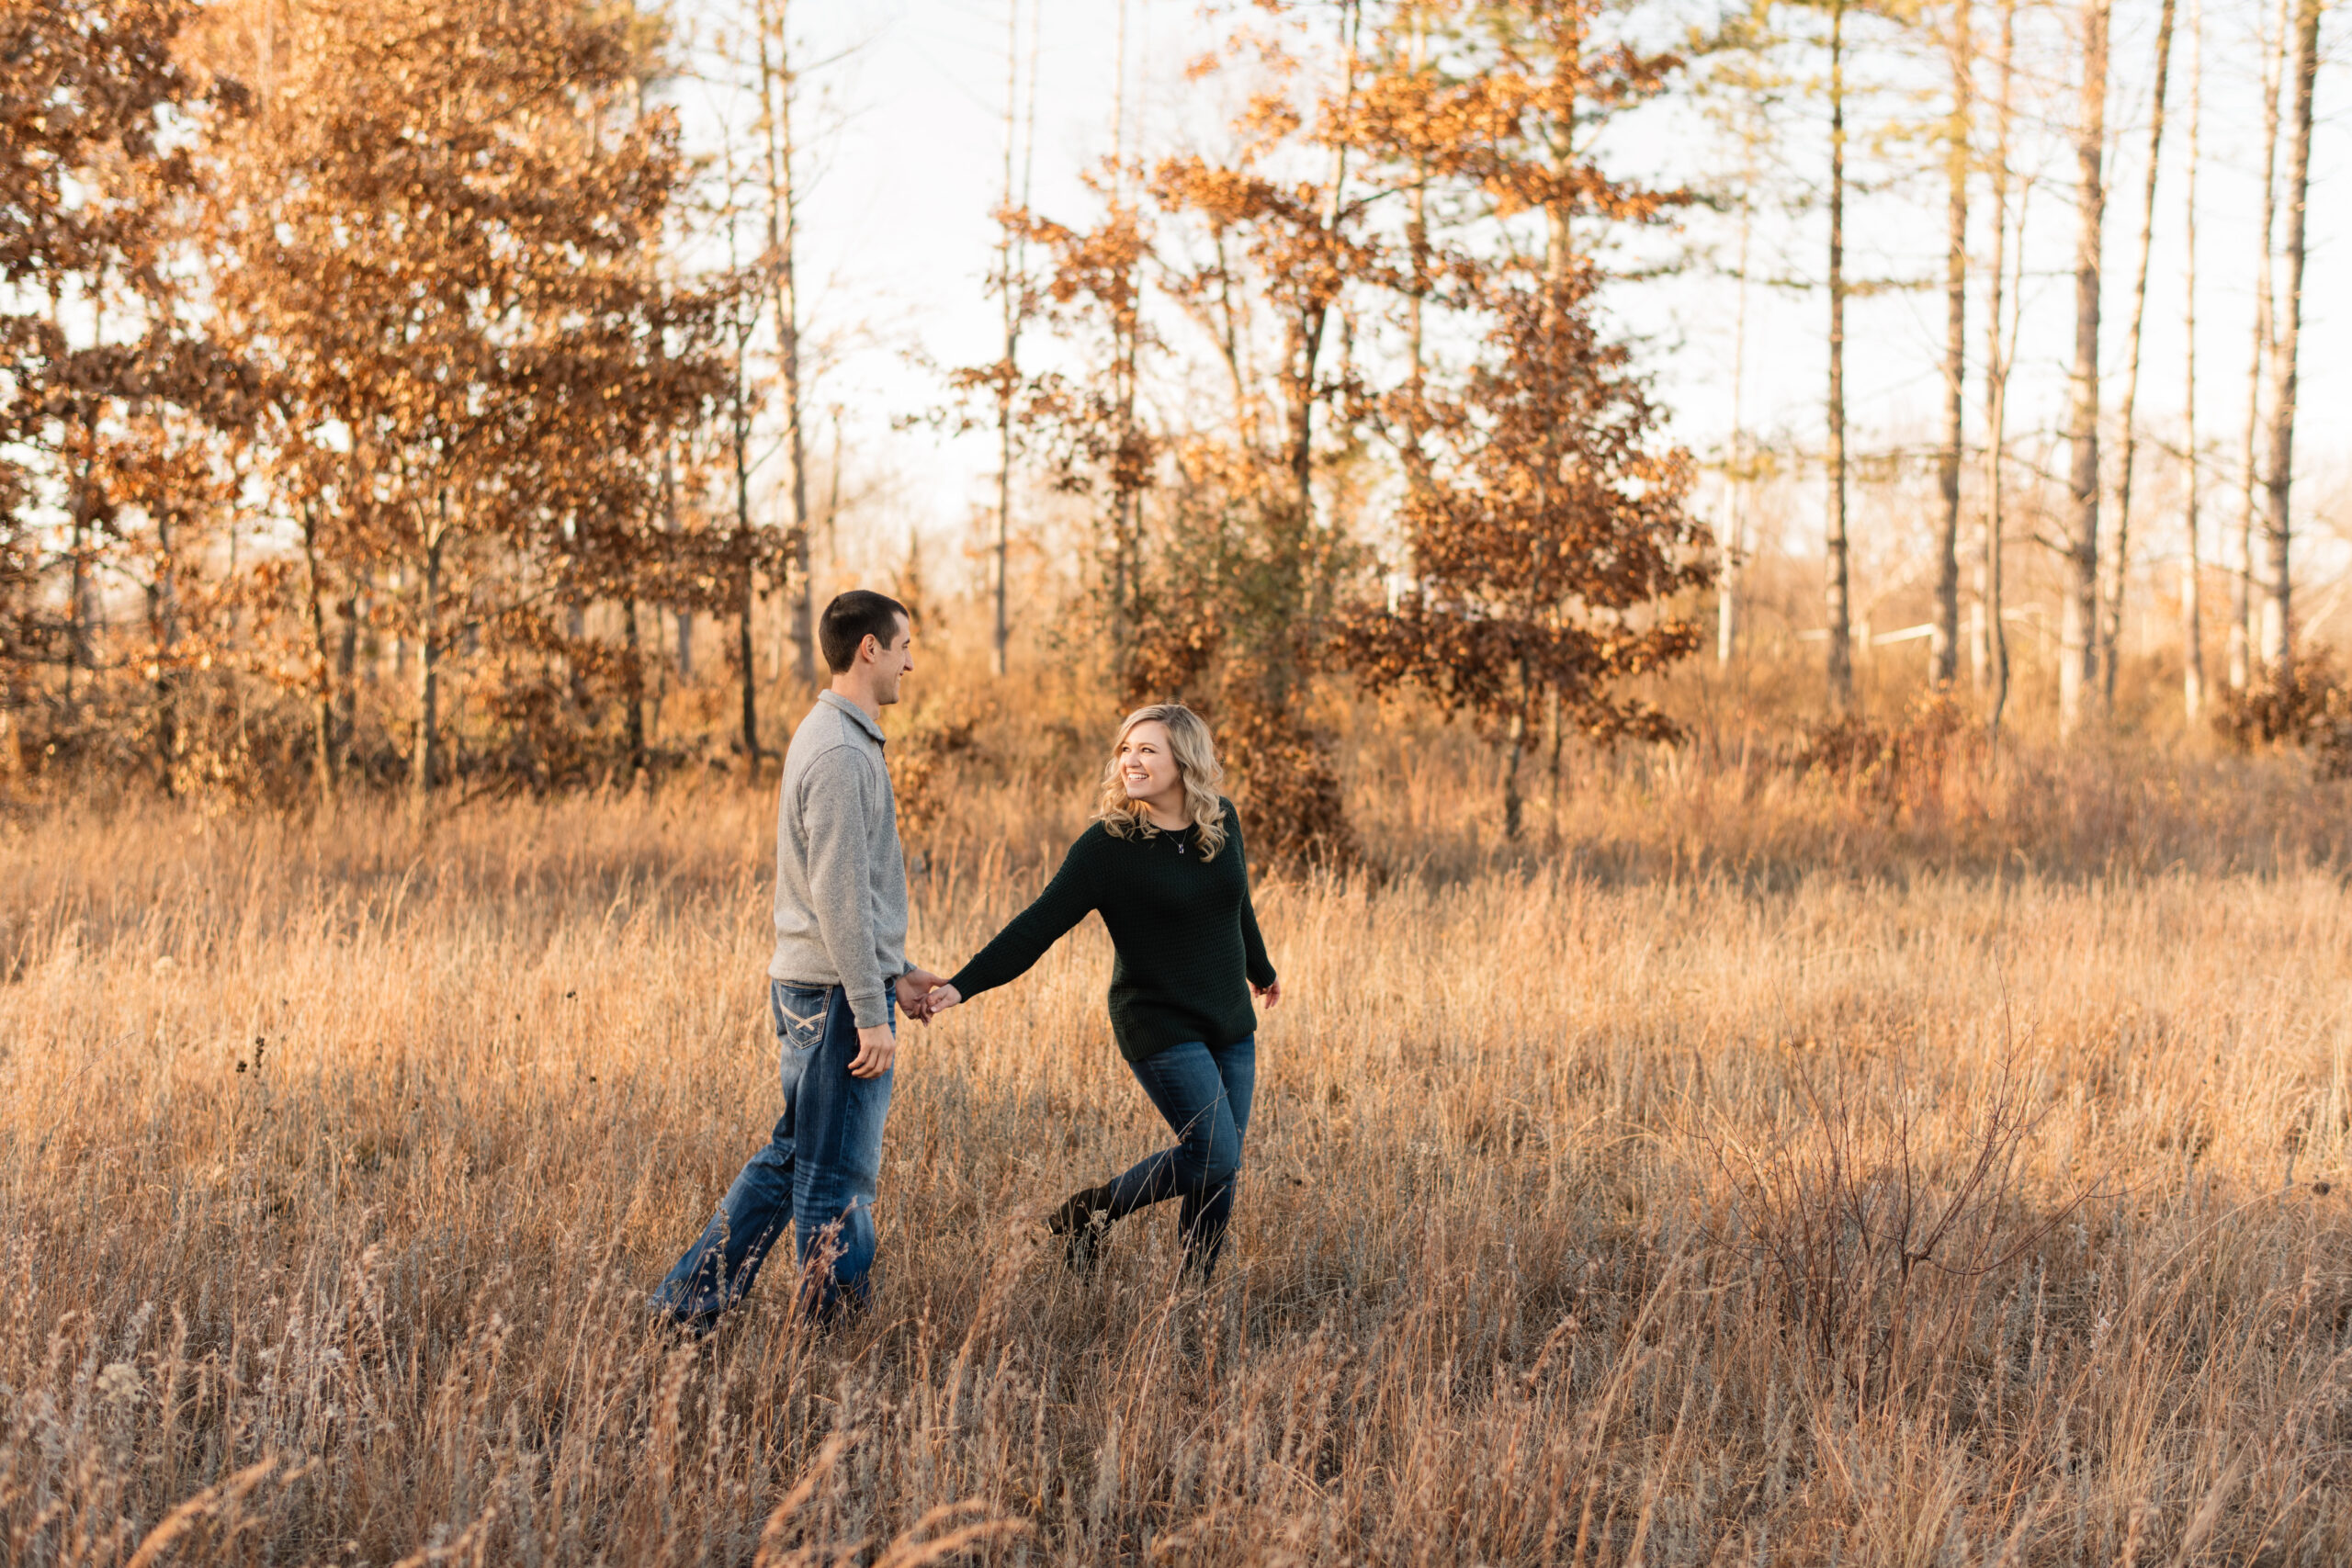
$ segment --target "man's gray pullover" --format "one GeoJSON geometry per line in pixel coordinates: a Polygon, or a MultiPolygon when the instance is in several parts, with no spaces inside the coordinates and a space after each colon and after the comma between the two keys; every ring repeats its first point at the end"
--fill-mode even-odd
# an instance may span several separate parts
{"type": "Polygon", "coordinates": [[[775,917],[778,941],[768,974],[778,981],[844,987],[858,1027],[877,1027],[889,1021],[885,991],[907,968],[904,953],[908,912],[905,871],[881,729],[856,704],[827,690],[793,735],[785,761],[779,801],[775,917]]]}

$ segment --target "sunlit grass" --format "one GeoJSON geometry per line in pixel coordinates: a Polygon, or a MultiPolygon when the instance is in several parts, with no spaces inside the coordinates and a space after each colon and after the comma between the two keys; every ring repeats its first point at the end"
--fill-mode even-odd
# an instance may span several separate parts
{"type": "MultiPolygon", "coordinates": [[[[1163,1135],[1111,1046],[1101,1004],[1108,948],[1089,926],[1024,978],[909,1040],[889,1127],[879,1310],[830,1338],[797,1328],[773,1280],[707,1348],[649,1334],[638,1305],[776,1112],[762,1003],[772,802],[731,784],[609,800],[469,807],[430,830],[362,809],[311,825],[160,808],[22,821],[0,840],[0,1205],[1,1553],[12,1562],[657,1562],[921,1560],[932,1541],[1000,1562],[2335,1562],[2351,1551],[2352,1224],[2339,1179],[2352,1112],[2352,929],[2334,839],[2343,803],[2281,764],[1959,772],[1868,799],[1737,758],[1589,767],[1524,852],[1498,845],[1472,750],[1360,748],[1359,820],[1385,875],[1263,886],[1260,908],[1292,1000],[1264,1025],[1260,1093],[1229,1265],[1207,1290],[1176,1290],[1172,1215],[1131,1221],[1091,1287],[1063,1276],[1035,1215],[1163,1135]],[[1903,1259],[1960,1202],[1928,1257],[1903,1259]]],[[[1051,764],[1001,754],[958,764],[915,880],[917,958],[960,959],[1032,891],[1083,796],[1051,764]]]]}

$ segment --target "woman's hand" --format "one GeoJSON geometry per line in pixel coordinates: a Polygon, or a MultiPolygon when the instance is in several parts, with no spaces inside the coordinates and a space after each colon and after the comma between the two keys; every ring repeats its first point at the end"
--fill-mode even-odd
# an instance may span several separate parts
{"type": "Polygon", "coordinates": [[[1270,1010],[1280,1006],[1283,995],[1281,983],[1278,977],[1274,982],[1265,987],[1251,986],[1252,994],[1270,1010]]]}
{"type": "Polygon", "coordinates": [[[898,978],[894,985],[898,1004],[901,1012],[918,1021],[927,1023],[930,1014],[925,998],[944,982],[941,976],[919,968],[910,971],[898,978]]]}
{"type": "Polygon", "coordinates": [[[922,1016],[926,1021],[939,1013],[960,1003],[964,999],[953,985],[943,981],[929,990],[920,1004],[922,1010],[922,1016]]]}

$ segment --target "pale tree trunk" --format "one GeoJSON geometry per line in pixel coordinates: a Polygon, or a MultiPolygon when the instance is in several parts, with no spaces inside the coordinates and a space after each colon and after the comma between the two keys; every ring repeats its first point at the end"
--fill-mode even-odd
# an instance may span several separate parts
{"type": "Polygon", "coordinates": [[[1844,368],[1845,310],[1844,238],[1845,147],[1843,25],[1846,0],[1832,0],[1830,47],[1831,164],[1829,221],[1828,462],[1831,490],[1826,538],[1825,607],[1827,625],[1826,673],[1831,706],[1842,714],[1853,701],[1844,368]]]}
{"type": "MultiPolygon", "coordinates": [[[[1422,400],[1425,389],[1425,302],[1430,286],[1426,205],[1426,168],[1408,191],[1408,241],[1412,259],[1412,292],[1408,299],[1408,333],[1409,391],[1405,412],[1406,439],[1403,458],[1408,487],[1417,495],[1427,489],[1428,461],[1425,452],[1422,400]]],[[[1410,558],[1410,539],[1407,541],[1408,574],[1418,571],[1410,558]]]]}
{"type": "MultiPolygon", "coordinates": [[[[1112,495],[1110,612],[1114,665],[1118,682],[1124,686],[1131,662],[1133,626],[1129,606],[1135,571],[1135,541],[1139,527],[1137,497],[1122,484],[1112,495]]],[[[1114,399],[1117,409],[1117,427],[1123,449],[1133,434],[1135,413],[1136,354],[1132,288],[1140,282],[1131,276],[1128,309],[1113,321],[1114,399]]],[[[1126,96],[1128,0],[1119,0],[1114,40],[1113,210],[1125,212],[1127,101],[1126,96]]],[[[1238,369],[1235,374],[1237,402],[1240,400],[1238,369]]]]}
{"type": "Polygon", "coordinates": [[[2065,546],[2067,578],[2062,604],[2060,712],[2061,734],[2072,734],[2081,723],[2086,692],[2096,680],[2100,480],[2098,444],[2100,288],[2105,196],[2103,164],[2110,0],[2084,0],[2079,107],[2075,143],[2078,170],[2078,228],[2075,264],[2075,339],[2067,436],[2070,451],[2068,529],[2065,546]]]}
{"type": "MultiPolygon", "coordinates": [[[[1748,273],[1752,229],[1752,191],[1756,177],[1757,128],[1751,123],[1742,128],[1745,156],[1740,207],[1730,452],[1726,478],[1729,493],[1729,516],[1719,551],[1717,657],[1719,666],[1728,666],[1736,649],[1737,573],[1742,561],[1746,492],[1744,423],[1745,349],[1748,303],[1748,273]]],[[[1553,757],[1555,779],[1559,749],[1555,716],[1553,757]]]]}
{"type": "Polygon", "coordinates": [[[1012,209],[1018,83],[1019,0],[1007,0],[1007,67],[1003,125],[1002,172],[997,285],[1001,292],[1002,346],[998,380],[999,468],[995,536],[990,553],[990,591],[992,602],[991,672],[1000,678],[1008,672],[1007,575],[1012,457],[1012,415],[1019,322],[1012,254],[1012,209]]]}
{"type": "Polygon", "coordinates": [[[1973,101],[1973,0],[1955,0],[1952,35],[1950,43],[1953,104],[1947,131],[1948,211],[1946,389],[1947,429],[1939,478],[1943,511],[1938,539],[1936,597],[1931,648],[1931,679],[1937,686],[1949,686],[1956,678],[1959,634],[1959,534],[1964,438],[1965,303],[1968,267],[1967,235],[1973,101]]]}
{"type": "MultiPolygon", "coordinates": [[[[1408,302],[1408,394],[1404,410],[1405,441],[1401,456],[1408,491],[1417,499],[1426,491],[1430,468],[1424,446],[1424,405],[1426,362],[1425,327],[1426,301],[1431,287],[1427,206],[1428,166],[1425,159],[1417,158],[1415,180],[1408,189],[1407,241],[1410,257],[1411,281],[1408,302]]],[[[1426,62],[1427,17],[1418,7],[1413,14],[1411,66],[1418,72],[1426,62]]],[[[1418,563],[1409,532],[1405,541],[1406,576],[1418,584],[1418,563]]]]}
{"type": "Polygon", "coordinates": [[[2201,150],[2201,0],[2190,0],[2188,152],[2185,210],[2184,407],[2185,411],[2186,494],[2184,524],[2186,552],[2181,591],[2184,651],[2183,698],[2186,725],[2194,728],[2200,716],[2204,699],[2205,677],[2202,649],[2200,563],[2199,532],[2200,467],[2196,414],[2197,383],[2197,188],[2201,150]]]}
{"type": "MultiPolygon", "coordinates": [[[[695,617],[692,609],[677,608],[673,610],[675,669],[678,679],[683,683],[691,682],[694,672],[692,641],[695,617]]],[[[678,531],[673,448],[664,444],[661,493],[666,531],[674,536],[678,531]]]]}
{"type": "MultiPolygon", "coordinates": [[[[2003,538],[2005,521],[2006,404],[2009,366],[2014,356],[2014,323],[2004,335],[2009,178],[2013,118],[2015,22],[2018,0],[2002,0],[1997,66],[2000,84],[1996,123],[1996,144],[1991,168],[1993,236],[1986,333],[1986,435],[1984,516],[1978,575],[1978,592],[1982,620],[1983,672],[1979,682],[1988,693],[1988,729],[1996,739],[2010,681],[2003,606],[2003,538]]],[[[2024,220],[2021,212],[2018,223],[2018,266],[2022,270],[2024,220]]]]}
{"type": "Polygon", "coordinates": [[[757,680],[752,626],[757,598],[750,499],[750,412],[741,358],[746,344],[739,337],[731,428],[736,496],[736,539],[741,574],[736,649],[740,678],[739,747],[744,758],[748,778],[758,778],[760,751],[757,720],[757,680]]]}
{"type": "Polygon", "coordinates": [[[2290,502],[2293,436],[2297,412],[2300,326],[2306,244],[2306,215],[2322,0],[2299,0],[2294,41],[2294,120],[2286,195],[2285,276],[2278,334],[2274,355],[2267,491],[2267,567],[2261,624],[2261,651],[2268,678],[2281,685],[2292,679],[2292,627],[2290,613],[2290,502]]]}
{"type": "MultiPolygon", "coordinates": [[[[789,0],[761,0],[758,17],[763,139],[767,168],[769,263],[776,319],[779,381],[785,405],[786,453],[790,469],[792,582],[787,592],[789,630],[795,651],[795,675],[804,689],[818,685],[813,622],[811,555],[806,479],[802,375],[796,270],[797,198],[792,109],[796,81],[790,63],[788,28],[789,0]]],[[[747,624],[743,637],[747,698],[746,746],[756,776],[756,750],[749,726],[750,637],[747,624]]],[[[748,571],[746,617],[751,615],[748,571]]]]}
{"type": "Polygon", "coordinates": [[[2263,80],[2264,127],[2261,218],[2253,341],[2248,367],[2246,411],[2243,428],[2240,509],[2231,538],[2232,615],[2227,651],[2231,690],[2243,691],[2250,684],[2255,617],[2253,538],[2260,479],[2256,461],[2264,377],[2273,347],[2273,240],[2276,227],[2277,155],[2279,124],[2279,96],[2288,44],[2289,0],[2279,0],[2264,37],[2263,80]]]}
{"type": "MultiPolygon", "coordinates": [[[[1304,325],[1302,356],[1294,399],[1291,462],[1297,519],[1303,530],[1313,518],[1312,471],[1312,415],[1317,402],[1316,381],[1319,353],[1329,322],[1329,306],[1326,303],[1304,325]]],[[[1347,144],[1344,138],[1334,138],[1329,176],[1320,206],[1319,220],[1327,234],[1336,230],[1343,202],[1347,144]]],[[[1356,27],[1360,17],[1360,0],[1340,0],[1340,43],[1347,60],[1345,89],[1346,102],[1351,106],[1355,81],[1356,27]]]]}
{"type": "MultiPolygon", "coordinates": [[[[1002,197],[998,262],[1001,308],[1002,350],[998,397],[1000,463],[995,537],[990,554],[992,613],[991,671],[1001,677],[1009,669],[1008,582],[1011,494],[1013,454],[1012,430],[1019,338],[1025,306],[1025,245],[1016,243],[1011,214],[1015,205],[1014,169],[1018,139],[1016,111],[1019,85],[1019,0],[1007,0],[1008,48],[1003,136],[1002,197]]],[[[1032,0],[1030,106],[1030,162],[1034,161],[1035,73],[1039,24],[1035,0],[1032,0]]],[[[1028,199],[1028,165],[1024,164],[1019,201],[1024,209],[1028,199]]],[[[838,460],[833,479],[838,485],[838,460]]]]}
{"type": "Polygon", "coordinates": [[[2112,713],[2130,551],[2130,533],[2136,446],[2135,416],[2162,141],[2165,127],[2170,54],[2176,10],[2175,0],[2162,0],[2156,46],[2152,113],[2139,249],[2127,353],[2126,380],[2120,413],[2122,446],[2113,540],[2100,630],[2099,667],[2103,706],[2112,713]]]}
{"type": "MultiPolygon", "coordinates": [[[[77,711],[76,673],[95,665],[89,628],[88,596],[90,579],[87,550],[92,510],[96,414],[93,411],[85,419],[85,444],[73,491],[68,555],[67,647],[64,671],[64,703],[69,714],[77,711]]],[[[63,334],[62,298],[53,287],[49,297],[51,326],[63,334]]],[[[96,306],[98,331],[103,331],[103,294],[96,306]]]]}

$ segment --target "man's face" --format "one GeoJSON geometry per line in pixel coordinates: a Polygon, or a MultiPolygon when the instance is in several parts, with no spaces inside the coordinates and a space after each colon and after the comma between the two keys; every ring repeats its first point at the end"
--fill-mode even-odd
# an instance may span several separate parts
{"type": "Polygon", "coordinates": [[[877,703],[882,705],[893,705],[899,700],[899,687],[903,677],[913,671],[911,626],[907,617],[896,616],[896,631],[889,646],[877,653],[874,689],[877,703]]]}

